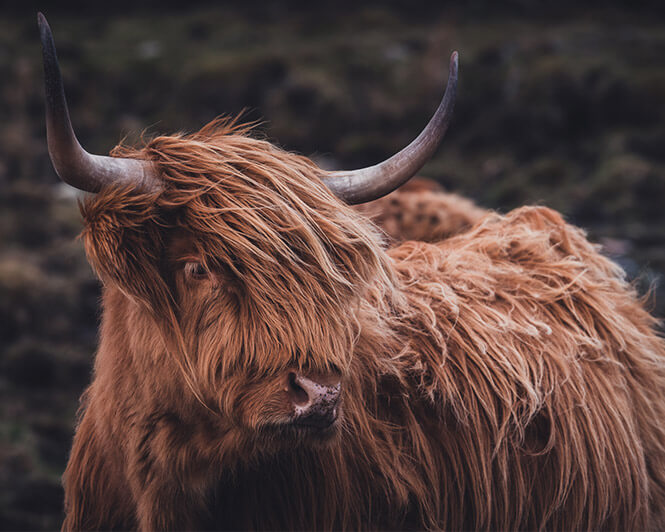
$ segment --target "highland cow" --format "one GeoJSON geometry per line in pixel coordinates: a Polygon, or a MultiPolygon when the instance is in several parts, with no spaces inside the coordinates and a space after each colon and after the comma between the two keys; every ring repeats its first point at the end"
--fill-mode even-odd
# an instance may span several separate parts
{"type": "Polygon", "coordinates": [[[93,382],[84,394],[80,418],[64,480],[66,499],[65,529],[505,529],[663,529],[665,499],[665,343],[655,331],[655,323],[620,270],[556,213],[546,208],[521,208],[504,216],[488,213],[470,229],[435,244],[413,241],[387,248],[371,220],[348,206],[383,196],[415,174],[439,143],[450,119],[457,78],[457,56],[452,57],[448,86],[441,105],[421,135],[403,151],[374,167],[348,172],[324,172],[307,158],[280,150],[230,120],[216,120],[195,134],[156,137],[140,149],[116,148],[111,158],[92,155],[81,149],[71,127],[50,30],[40,16],[46,75],[48,144],[56,171],[64,181],[95,194],[83,204],[83,238],[89,259],[103,283],[103,317],[93,382]]]}

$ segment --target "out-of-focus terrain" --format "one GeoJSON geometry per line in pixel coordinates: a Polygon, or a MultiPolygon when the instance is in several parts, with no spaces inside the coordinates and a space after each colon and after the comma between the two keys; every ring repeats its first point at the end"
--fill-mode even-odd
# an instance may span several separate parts
{"type": "MultiPolygon", "coordinates": [[[[469,2],[445,8],[390,7],[298,3],[296,7],[249,2],[220,8],[200,6],[185,12],[153,5],[137,14],[83,15],[81,10],[43,7],[54,32],[74,124],[83,145],[92,152],[107,153],[122,137],[134,143],[145,128],[148,134],[195,130],[217,115],[249,109],[247,119],[263,118],[259,131],[284,147],[315,157],[321,165],[343,168],[372,164],[398,150],[418,133],[436,107],[446,82],[448,57],[453,48],[460,51],[460,79],[455,119],[442,148],[422,172],[483,206],[504,211],[530,202],[551,206],[582,227],[622,265],[644,293],[653,285],[651,303],[659,316],[665,315],[665,282],[656,283],[665,270],[665,17],[646,8],[629,9],[614,1],[592,10],[565,1],[560,9],[545,14],[529,11],[527,2],[513,2],[504,11],[487,2],[469,2]]],[[[62,501],[60,478],[67,458],[79,396],[89,380],[97,334],[99,287],[76,237],[81,228],[75,191],[59,183],[47,156],[43,115],[43,78],[35,13],[9,9],[0,19],[0,529],[52,529],[60,526],[62,501]]]]}

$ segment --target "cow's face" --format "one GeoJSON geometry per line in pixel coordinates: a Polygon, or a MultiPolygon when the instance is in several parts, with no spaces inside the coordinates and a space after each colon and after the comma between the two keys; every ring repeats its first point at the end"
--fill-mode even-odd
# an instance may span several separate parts
{"type": "Polygon", "coordinates": [[[223,125],[195,138],[163,137],[153,140],[139,155],[157,162],[166,186],[159,196],[132,196],[130,192],[104,191],[85,208],[87,252],[98,271],[125,292],[146,301],[146,313],[153,315],[172,350],[180,351],[180,364],[207,406],[218,414],[226,429],[273,442],[279,435],[284,442],[329,440],[343,424],[346,382],[358,339],[362,334],[359,316],[370,304],[367,298],[377,285],[392,286],[391,274],[377,234],[369,222],[339,200],[319,181],[316,166],[307,159],[280,151],[268,143],[230,132],[223,125]],[[98,221],[112,218],[116,221],[111,227],[98,221]],[[177,328],[180,345],[171,337],[177,328]],[[164,306],[172,306],[172,312],[164,312],[164,306]]]}

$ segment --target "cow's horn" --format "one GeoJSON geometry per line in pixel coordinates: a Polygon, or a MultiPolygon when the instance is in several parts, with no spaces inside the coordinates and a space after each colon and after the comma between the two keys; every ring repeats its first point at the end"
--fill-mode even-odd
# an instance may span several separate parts
{"type": "Polygon", "coordinates": [[[453,51],[450,61],[448,83],[442,100],[434,115],[420,135],[406,147],[388,159],[376,165],[352,171],[335,171],[327,172],[323,179],[326,185],[334,194],[347,203],[356,204],[367,202],[384,196],[403,184],[416,174],[435,152],[445,133],[451,120],[456,91],[458,72],[458,53],[453,51]]]}
{"type": "Polygon", "coordinates": [[[95,155],[87,152],[80,145],[72,128],[64,92],[63,84],[51,30],[44,16],[39,12],[38,21],[42,45],[45,78],[47,138],[50,157],[58,175],[63,181],[79,189],[90,192],[97,192],[106,186],[116,184],[131,184],[142,191],[157,191],[161,188],[157,170],[151,162],[139,160],[95,155]]]}

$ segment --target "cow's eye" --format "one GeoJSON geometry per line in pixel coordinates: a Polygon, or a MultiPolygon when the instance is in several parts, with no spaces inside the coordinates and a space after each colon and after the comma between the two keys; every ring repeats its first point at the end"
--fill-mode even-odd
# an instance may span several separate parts
{"type": "Polygon", "coordinates": [[[202,263],[196,262],[188,262],[185,266],[185,273],[188,278],[196,280],[200,280],[204,279],[208,277],[208,271],[202,263]]]}

